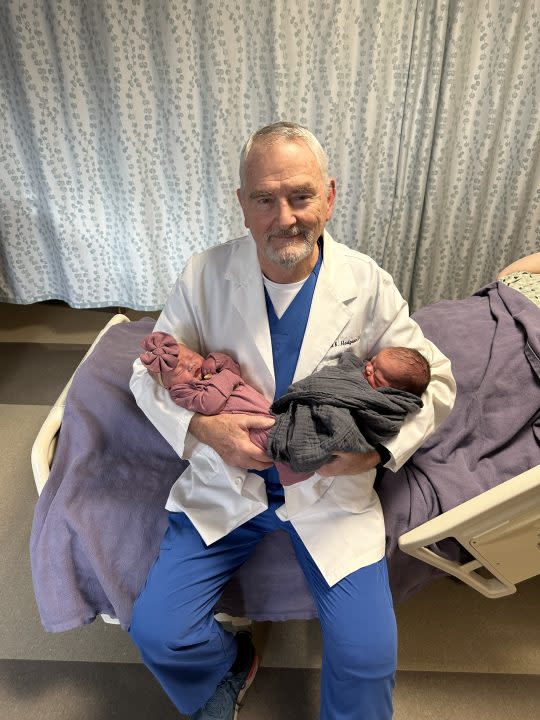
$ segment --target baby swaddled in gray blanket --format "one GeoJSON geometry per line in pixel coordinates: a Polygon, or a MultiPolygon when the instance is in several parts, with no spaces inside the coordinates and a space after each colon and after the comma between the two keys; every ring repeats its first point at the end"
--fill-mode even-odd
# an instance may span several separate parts
{"type": "Polygon", "coordinates": [[[420,354],[407,348],[388,348],[379,352],[372,360],[364,362],[350,352],[344,352],[337,366],[327,366],[290,386],[287,393],[273,403],[271,409],[277,420],[269,432],[267,452],[274,460],[287,463],[295,471],[315,471],[333,458],[335,452],[364,452],[383,443],[398,432],[407,414],[422,407],[420,396],[428,385],[430,376],[428,363],[420,354]]]}

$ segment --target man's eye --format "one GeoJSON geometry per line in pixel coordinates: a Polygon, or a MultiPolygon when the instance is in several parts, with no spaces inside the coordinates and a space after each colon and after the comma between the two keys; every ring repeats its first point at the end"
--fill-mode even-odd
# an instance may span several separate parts
{"type": "Polygon", "coordinates": [[[265,197],[261,197],[263,198],[259,198],[257,202],[261,205],[266,205],[270,204],[271,200],[271,198],[265,197]]]}

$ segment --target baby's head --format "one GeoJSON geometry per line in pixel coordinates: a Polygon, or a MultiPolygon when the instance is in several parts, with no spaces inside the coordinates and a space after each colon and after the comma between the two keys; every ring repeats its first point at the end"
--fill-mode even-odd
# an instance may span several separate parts
{"type": "Polygon", "coordinates": [[[164,385],[168,387],[174,384],[181,384],[194,379],[202,379],[202,365],[204,361],[203,357],[186,346],[176,341],[171,335],[159,331],[151,334],[145,338],[141,344],[146,352],[140,355],[141,362],[150,372],[159,375],[164,385]]]}
{"type": "Polygon", "coordinates": [[[364,376],[372,388],[376,389],[386,387],[407,391],[420,397],[426,389],[431,379],[430,367],[428,362],[420,352],[404,347],[391,347],[382,350],[370,360],[365,363],[364,376]]]}

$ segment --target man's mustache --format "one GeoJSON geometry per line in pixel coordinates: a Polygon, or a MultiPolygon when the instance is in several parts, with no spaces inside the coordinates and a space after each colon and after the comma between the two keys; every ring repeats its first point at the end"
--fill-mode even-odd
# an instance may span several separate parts
{"type": "Polygon", "coordinates": [[[286,237],[293,238],[303,236],[306,240],[308,236],[308,231],[303,228],[296,227],[285,230],[272,232],[268,236],[268,240],[279,237],[280,238],[286,237]]]}

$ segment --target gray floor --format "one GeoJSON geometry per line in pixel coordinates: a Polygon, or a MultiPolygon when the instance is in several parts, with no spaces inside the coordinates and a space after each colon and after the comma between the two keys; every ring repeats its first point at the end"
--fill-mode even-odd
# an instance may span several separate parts
{"type": "MultiPolygon", "coordinates": [[[[142,665],[67,662],[1,661],[0,666],[0,706],[2,717],[11,720],[128,720],[146,720],[150,718],[169,720],[180,717],[152,677],[142,665]]],[[[540,706],[540,685],[537,677],[399,672],[395,694],[395,720],[466,720],[473,717],[478,719],[535,720],[540,706]]],[[[314,720],[318,715],[319,672],[315,670],[262,668],[247,696],[241,715],[242,720],[314,720]]]]}
{"type": "MultiPolygon", "coordinates": [[[[27,549],[36,495],[29,458],[32,442],[49,409],[85,351],[112,312],[84,311],[49,305],[22,306],[0,305],[0,349],[3,370],[0,380],[0,541],[3,549],[0,559],[0,720],[88,720],[180,717],[140,661],[127,636],[117,627],[99,622],[67,633],[47,634],[41,627],[34,601],[27,549]]],[[[397,611],[400,637],[399,668],[395,698],[395,720],[442,720],[458,718],[480,720],[529,720],[540,716],[540,624],[538,620],[540,577],[521,584],[516,595],[494,601],[487,600],[468,588],[443,578],[402,606],[397,611]]],[[[321,650],[317,622],[291,622],[259,626],[256,633],[264,646],[263,666],[247,698],[241,720],[264,720],[272,718],[317,718],[319,673],[321,650]]],[[[128,313],[134,320],[141,313],[128,313]]]]}

